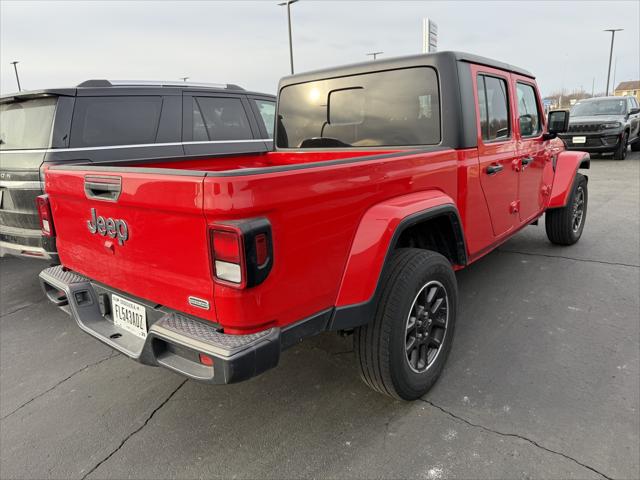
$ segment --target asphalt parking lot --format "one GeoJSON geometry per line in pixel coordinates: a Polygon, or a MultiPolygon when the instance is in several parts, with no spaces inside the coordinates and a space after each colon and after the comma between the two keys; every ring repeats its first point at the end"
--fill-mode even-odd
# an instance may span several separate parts
{"type": "Polygon", "coordinates": [[[371,391],[359,380],[349,339],[330,334],[318,336],[284,353],[280,367],[245,383],[217,388],[188,381],[168,371],[138,365],[81,332],[72,320],[43,299],[36,276],[45,265],[35,260],[1,259],[0,377],[0,478],[295,478],[299,477],[362,478],[640,478],[640,154],[631,152],[626,162],[595,158],[588,173],[590,194],[587,221],[582,240],[574,247],[555,247],[547,241],[543,225],[532,226],[458,276],[461,302],[454,346],[439,384],[420,402],[395,402],[371,391]]]}

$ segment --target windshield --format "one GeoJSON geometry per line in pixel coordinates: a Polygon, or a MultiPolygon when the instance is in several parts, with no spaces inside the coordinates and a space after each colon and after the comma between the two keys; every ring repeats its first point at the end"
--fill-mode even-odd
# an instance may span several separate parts
{"type": "Polygon", "coordinates": [[[435,70],[429,66],[389,71],[377,72],[309,82],[284,87],[280,94],[278,111],[277,146],[285,148],[310,148],[421,145],[436,144],[440,142],[440,107],[438,82],[435,70]]]}
{"type": "Polygon", "coordinates": [[[607,99],[578,103],[571,109],[570,114],[571,117],[603,115],[622,115],[626,114],[626,100],[623,98],[619,99],[607,99]]]}
{"type": "Polygon", "coordinates": [[[43,98],[21,101],[0,104],[0,150],[48,148],[50,146],[51,132],[58,97],[43,98]]]}

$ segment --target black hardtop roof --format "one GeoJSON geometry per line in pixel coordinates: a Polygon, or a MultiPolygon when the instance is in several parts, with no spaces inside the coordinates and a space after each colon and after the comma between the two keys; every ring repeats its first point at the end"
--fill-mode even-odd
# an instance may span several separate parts
{"type": "Polygon", "coordinates": [[[532,78],[536,78],[531,72],[509,64],[469,53],[453,51],[443,51],[443,52],[397,57],[353,64],[337,67],[306,72],[282,78],[280,82],[279,89],[287,85],[306,82],[323,78],[329,78],[353,75],[377,71],[420,66],[443,62],[467,62],[492,67],[532,78]]]}
{"type": "Polygon", "coordinates": [[[167,95],[178,95],[185,91],[198,92],[212,92],[237,93],[276,98],[271,94],[249,91],[237,85],[231,84],[209,84],[186,82],[155,82],[133,81],[112,81],[100,80],[87,80],[76,87],[43,89],[38,90],[17,92],[0,96],[0,101],[4,103],[13,100],[24,100],[49,96],[77,96],[122,94],[127,95],[143,94],[147,95],[161,93],[167,95]]]}

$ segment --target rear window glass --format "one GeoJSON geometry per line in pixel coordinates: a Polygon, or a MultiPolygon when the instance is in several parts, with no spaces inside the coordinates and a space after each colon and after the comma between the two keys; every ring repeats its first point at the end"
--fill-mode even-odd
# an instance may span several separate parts
{"type": "Polygon", "coordinates": [[[194,97],[193,112],[193,141],[222,141],[251,139],[253,138],[247,115],[240,98],[211,97],[194,97]]]}
{"type": "Polygon", "coordinates": [[[509,138],[511,134],[509,116],[509,103],[507,89],[507,84],[504,79],[485,75],[479,75],[477,79],[478,89],[478,99],[480,115],[482,139],[488,141],[503,140],[509,138]]]}
{"type": "Polygon", "coordinates": [[[155,143],[156,139],[162,106],[162,96],[107,96],[103,97],[80,97],[76,99],[71,132],[71,147],[86,147],[120,145],[147,144],[155,143]]]}
{"type": "Polygon", "coordinates": [[[267,132],[269,138],[273,138],[274,127],[275,123],[275,102],[271,101],[255,99],[254,101],[257,107],[267,132]]]}
{"type": "Polygon", "coordinates": [[[440,106],[438,82],[435,70],[429,67],[420,67],[372,73],[310,82],[284,87],[280,93],[277,132],[277,146],[282,147],[351,147],[421,145],[436,144],[440,142],[440,106]]]}
{"type": "Polygon", "coordinates": [[[34,99],[25,101],[0,104],[0,150],[46,148],[50,146],[52,127],[57,101],[57,96],[48,98],[34,99]]]}

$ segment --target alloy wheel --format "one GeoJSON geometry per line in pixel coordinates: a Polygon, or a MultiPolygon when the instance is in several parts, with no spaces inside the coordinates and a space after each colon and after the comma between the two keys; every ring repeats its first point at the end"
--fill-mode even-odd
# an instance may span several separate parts
{"type": "Polygon", "coordinates": [[[585,196],[583,187],[579,186],[576,193],[572,207],[572,229],[574,233],[577,233],[581,227],[584,215],[584,200],[585,196]]]}
{"type": "Polygon", "coordinates": [[[432,280],[422,287],[414,299],[406,323],[405,346],[405,356],[409,366],[415,373],[423,373],[433,364],[440,352],[447,332],[449,309],[449,301],[446,289],[440,282],[432,280]]]}

